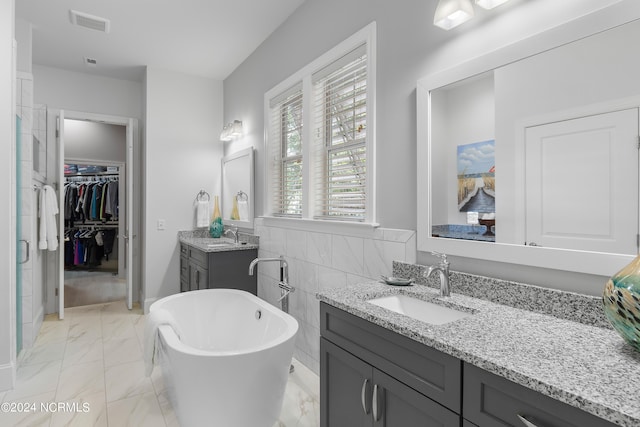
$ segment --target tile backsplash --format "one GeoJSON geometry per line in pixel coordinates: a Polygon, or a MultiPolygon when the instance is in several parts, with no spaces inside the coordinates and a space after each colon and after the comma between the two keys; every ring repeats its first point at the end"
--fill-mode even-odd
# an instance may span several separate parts
{"type": "MultiPolygon", "coordinates": [[[[290,296],[289,311],[298,321],[300,327],[296,344],[295,357],[315,372],[319,373],[319,303],[315,295],[318,291],[378,279],[380,275],[391,275],[393,261],[416,263],[416,231],[378,228],[367,233],[367,237],[312,231],[295,228],[288,228],[266,225],[263,219],[255,219],[255,233],[260,239],[259,257],[275,257],[283,255],[289,264],[289,274],[290,282],[296,289],[290,296]]],[[[279,266],[273,263],[265,263],[258,266],[258,296],[279,307],[277,300],[280,294],[277,285],[279,278],[279,266]]]]}

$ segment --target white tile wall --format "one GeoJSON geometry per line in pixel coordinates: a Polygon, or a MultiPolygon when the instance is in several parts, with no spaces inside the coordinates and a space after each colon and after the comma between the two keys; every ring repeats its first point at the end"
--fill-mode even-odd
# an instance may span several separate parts
{"type": "Polygon", "coordinates": [[[42,302],[34,299],[33,261],[34,249],[37,245],[37,230],[34,226],[35,211],[37,206],[34,202],[34,193],[32,188],[33,166],[32,140],[33,130],[33,78],[31,74],[20,72],[16,81],[17,106],[16,111],[21,118],[21,175],[22,203],[21,207],[22,219],[21,239],[28,240],[31,248],[30,261],[21,265],[22,273],[22,323],[23,348],[27,349],[32,346],[42,321],[42,302]]]}
{"type": "MultiPolygon", "coordinates": [[[[415,231],[378,228],[367,233],[365,238],[360,232],[357,236],[303,230],[302,226],[289,228],[267,225],[263,219],[256,219],[255,232],[260,238],[259,257],[275,257],[283,255],[289,263],[291,284],[297,289],[290,296],[289,311],[298,320],[300,329],[296,341],[295,358],[315,372],[319,373],[319,302],[314,295],[319,291],[378,279],[381,274],[390,275],[393,261],[416,262],[416,244],[415,231]]],[[[258,295],[273,304],[279,306],[276,302],[280,294],[277,284],[279,277],[278,263],[264,263],[259,265],[258,284],[258,295]]]]}

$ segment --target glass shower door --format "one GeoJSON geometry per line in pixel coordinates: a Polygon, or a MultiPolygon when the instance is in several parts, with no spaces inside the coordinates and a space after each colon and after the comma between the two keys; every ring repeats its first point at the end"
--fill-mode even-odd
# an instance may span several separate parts
{"type": "Polygon", "coordinates": [[[22,302],[22,267],[25,257],[28,256],[28,248],[27,255],[23,253],[22,249],[24,241],[22,238],[22,191],[21,144],[21,118],[16,115],[16,163],[15,167],[16,199],[16,354],[19,354],[22,348],[23,339],[22,302]]]}

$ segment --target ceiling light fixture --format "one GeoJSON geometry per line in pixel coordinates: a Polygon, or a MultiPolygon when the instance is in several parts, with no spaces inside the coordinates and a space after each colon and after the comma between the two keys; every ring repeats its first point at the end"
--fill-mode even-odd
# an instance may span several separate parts
{"type": "Polygon", "coordinates": [[[435,13],[433,24],[446,30],[449,30],[471,19],[474,15],[473,5],[470,0],[439,0],[435,13]]]}
{"type": "Polygon", "coordinates": [[[475,3],[479,6],[485,9],[489,10],[507,2],[509,0],[475,0],[475,3]]]}

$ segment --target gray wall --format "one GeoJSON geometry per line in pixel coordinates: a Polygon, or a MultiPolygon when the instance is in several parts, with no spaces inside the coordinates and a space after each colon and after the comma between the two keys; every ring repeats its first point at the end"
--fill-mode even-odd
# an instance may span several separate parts
{"type": "MultiPolygon", "coordinates": [[[[377,21],[377,207],[378,221],[383,227],[415,230],[417,221],[416,193],[418,189],[416,183],[416,81],[429,74],[446,69],[477,56],[615,3],[617,0],[569,0],[561,2],[550,0],[514,0],[492,11],[477,9],[475,19],[453,30],[447,32],[433,26],[432,22],[437,0],[403,0],[399,2],[384,0],[308,0],[224,81],[224,109],[225,123],[234,119],[244,120],[246,136],[240,141],[225,144],[225,155],[252,144],[256,149],[256,215],[262,215],[264,160],[263,142],[264,126],[263,99],[264,93],[372,21],[377,21]]],[[[453,269],[594,294],[600,293],[604,283],[603,278],[471,259],[454,258],[452,264],[453,269]]],[[[425,254],[419,254],[418,263],[432,263],[433,259],[425,254]]]]}

